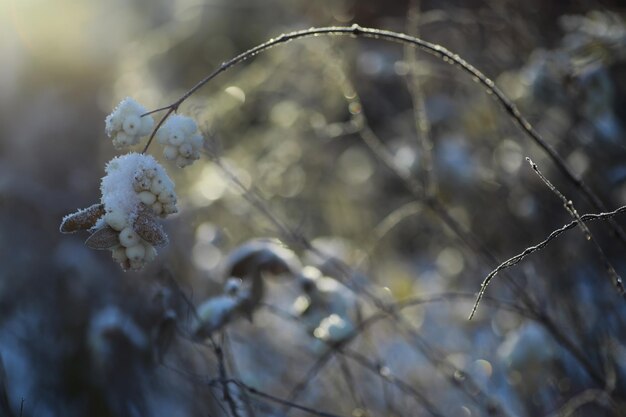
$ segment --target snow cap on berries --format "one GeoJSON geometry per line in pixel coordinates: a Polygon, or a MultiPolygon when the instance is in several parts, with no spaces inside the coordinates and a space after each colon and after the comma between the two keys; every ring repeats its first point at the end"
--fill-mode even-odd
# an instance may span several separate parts
{"type": "Polygon", "coordinates": [[[154,125],[154,119],[149,115],[142,117],[140,116],[148,111],[132,98],[127,97],[118,104],[111,114],[106,117],[105,122],[105,133],[112,139],[114,147],[120,149],[137,144],[141,137],[150,134],[154,125]]]}
{"type": "Polygon", "coordinates": [[[156,141],[164,146],[163,154],[165,158],[176,162],[176,165],[182,168],[191,164],[200,157],[200,152],[203,142],[203,137],[198,131],[197,125],[193,119],[189,117],[180,115],[172,115],[156,133],[156,141]]]}
{"type": "Polygon", "coordinates": [[[152,156],[136,153],[131,153],[113,158],[106,166],[105,170],[106,174],[102,179],[101,184],[102,202],[107,213],[104,218],[111,227],[119,231],[128,225],[124,220],[134,219],[137,213],[138,206],[142,203],[153,211],[155,215],[162,217],[177,212],[176,205],[177,200],[173,182],[168,176],[165,170],[152,156]]]}

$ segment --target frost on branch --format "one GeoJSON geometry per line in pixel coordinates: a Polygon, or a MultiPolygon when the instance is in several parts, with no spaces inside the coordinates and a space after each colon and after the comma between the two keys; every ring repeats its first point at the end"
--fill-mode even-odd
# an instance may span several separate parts
{"type": "Polygon", "coordinates": [[[101,204],[97,204],[65,217],[61,225],[61,231],[67,233],[83,230],[90,230],[92,234],[85,243],[89,248],[101,250],[111,250],[113,259],[121,264],[124,269],[140,270],[147,263],[156,257],[156,247],[165,245],[169,242],[166,233],[157,221],[157,217],[163,218],[170,214],[177,212],[174,184],[163,169],[153,157],[136,153],[131,153],[113,159],[106,166],[106,173],[101,182],[101,204]]]}
{"type": "Polygon", "coordinates": [[[178,167],[183,168],[191,164],[200,157],[200,150],[204,141],[202,135],[198,133],[198,129],[195,122],[192,118],[180,115],[172,115],[157,132],[155,137],[158,143],[164,145],[163,155],[167,159],[175,162],[178,167]]]}
{"type": "Polygon", "coordinates": [[[105,122],[105,132],[112,140],[113,144],[116,149],[120,149],[134,145],[138,143],[141,137],[149,135],[154,125],[154,121],[152,117],[148,115],[141,117],[142,114],[146,113],[146,109],[129,96],[121,101],[111,114],[106,117],[105,122]]]}

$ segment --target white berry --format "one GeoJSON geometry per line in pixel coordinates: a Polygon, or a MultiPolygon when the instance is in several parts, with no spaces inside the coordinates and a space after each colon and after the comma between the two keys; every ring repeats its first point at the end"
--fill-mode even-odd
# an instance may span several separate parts
{"type": "Polygon", "coordinates": [[[128,258],[126,254],[126,250],[127,249],[122,246],[116,246],[116,247],[112,249],[112,256],[113,260],[121,264],[125,263],[128,259],[128,258]]]}
{"type": "Polygon", "coordinates": [[[158,196],[158,201],[162,203],[175,203],[176,201],[176,197],[174,193],[165,191],[161,192],[158,196]]]}
{"type": "Polygon", "coordinates": [[[123,123],[123,128],[126,133],[133,136],[139,133],[141,129],[141,121],[139,117],[135,115],[128,115],[125,119],[123,123]]]}
{"type": "Polygon", "coordinates": [[[117,231],[121,231],[126,227],[127,223],[127,219],[125,215],[120,209],[114,209],[106,213],[104,217],[104,221],[112,228],[117,231]]]}
{"type": "Polygon", "coordinates": [[[151,207],[153,212],[157,215],[161,215],[163,212],[163,204],[158,201],[151,205],[151,207]]]}
{"type": "Polygon", "coordinates": [[[174,146],[178,146],[182,144],[185,140],[186,139],[183,131],[176,129],[177,130],[172,130],[169,135],[168,140],[169,143],[174,146]]]}
{"type": "Polygon", "coordinates": [[[150,191],[153,193],[158,195],[166,189],[166,186],[162,179],[157,176],[157,177],[153,178],[152,183],[151,181],[150,191]]]}
{"type": "Polygon", "coordinates": [[[140,237],[132,228],[128,227],[124,229],[120,232],[119,240],[121,244],[127,248],[136,245],[140,242],[140,237]]]}
{"type": "Polygon", "coordinates": [[[193,151],[193,148],[191,144],[189,143],[183,143],[178,149],[178,151],[183,157],[188,158],[192,155],[193,151]]]}
{"type": "Polygon", "coordinates": [[[163,152],[163,156],[168,160],[175,160],[178,155],[178,149],[176,146],[168,145],[164,148],[163,152]]]}
{"type": "Polygon", "coordinates": [[[145,251],[145,261],[146,263],[151,262],[155,259],[157,255],[157,251],[156,250],[153,246],[147,243],[144,245],[145,251]]]}
{"type": "Polygon", "coordinates": [[[176,203],[166,203],[164,204],[163,205],[163,213],[166,214],[173,214],[178,212],[178,210],[175,204],[176,203]]]}
{"type": "Polygon", "coordinates": [[[143,260],[145,256],[145,251],[146,253],[144,246],[140,243],[137,244],[126,248],[126,255],[131,262],[137,262],[143,260]]]}
{"type": "Polygon", "coordinates": [[[143,191],[138,194],[138,196],[141,202],[149,206],[153,204],[156,200],[157,198],[155,194],[149,191],[143,191]]]}

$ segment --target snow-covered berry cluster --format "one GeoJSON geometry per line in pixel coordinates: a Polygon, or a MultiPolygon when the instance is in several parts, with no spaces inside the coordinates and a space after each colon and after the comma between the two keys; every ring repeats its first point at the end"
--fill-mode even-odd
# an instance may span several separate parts
{"type": "Polygon", "coordinates": [[[154,121],[152,117],[148,115],[141,117],[148,111],[132,98],[128,97],[121,101],[111,114],[106,117],[105,122],[105,132],[112,140],[113,144],[116,149],[120,149],[134,145],[138,143],[142,137],[149,135],[154,125],[154,121]]]}
{"type": "Polygon", "coordinates": [[[165,172],[165,171],[160,172],[152,168],[137,169],[132,179],[133,190],[137,193],[137,196],[141,202],[151,209],[154,214],[163,218],[178,211],[176,206],[177,200],[174,190],[174,185],[165,172]]]}
{"type": "Polygon", "coordinates": [[[164,145],[163,155],[168,160],[175,161],[176,165],[181,168],[190,165],[200,157],[200,151],[203,141],[203,136],[199,134],[197,126],[194,120],[190,117],[179,115],[172,115],[157,132],[155,137],[158,143],[164,145]]]}
{"type": "Polygon", "coordinates": [[[92,233],[85,243],[91,249],[111,250],[113,259],[121,264],[124,269],[140,270],[147,263],[156,257],[156,247],[165,245],[169,239],[157,220],[157,216],[163,218],[170,214],[177,212],[174,185],[164,170],[152,156],[135,153],[131,153],[115,158],[108,163],[105,169],[106,173],[101,182],[101,203],[64,217],[60,230],[65,233],[71,233],[81,230],[88,230],[92,233]]]}
{"type": "Polygon", "coordinates": [[[167,237],[156,220],[156,215],[163,218],[170,214],[177,212],[174,184],[163,169],[152,156],[135,153],[131,153],[113,159],[106,165],[106,174],[101,183],[102,201],[106,213],[103,217],[101,226],[108,227],[117,232],[118,243],[112,248],[113,258],[126,269],[139,270],[156,256],[155,247],[167,243],[167,237]]]}

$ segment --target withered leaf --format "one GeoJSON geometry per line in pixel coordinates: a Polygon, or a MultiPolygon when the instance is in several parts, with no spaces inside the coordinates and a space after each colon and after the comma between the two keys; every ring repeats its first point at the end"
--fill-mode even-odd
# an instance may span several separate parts
{"type": "Polygon", "coordinates": [[[82,230],[87,230],[91,228],[96,224],[97,220],[105,214],[104,204],[95,204],[85,209],[80,209],[74,213],[71,214],[64,217],[60,226],[60,231],[63,233],[73,233],[82,230]]]}
{"type": "Polygon", "coordinates": [[[119,245],[119,241],[118,232],[113,229],[109,225],[95,231],[85,242],[85,245],[91,249],[102,250],[110,249],[118,245],[119,245]]]}
{"type": "Polygon", "coordinates": [[[161,225],[156,220],[153,214],[150,210],[139,210],[136,217],[133,227],[134,231],[143,239],[156,247],[166,245],[168,242],[168,237],[161,225]]]}
{"type": "Polygon", "coordinates": [[[245,277],[261,271],[270,273],[273,275],[290,274],[294,274],[302,268],[296,254],[292,251],[282,246],[279,241],[264,239],[253,239],[241,245],[232,251],[230,253],[223,263],[223,276],[245,277]]]}

